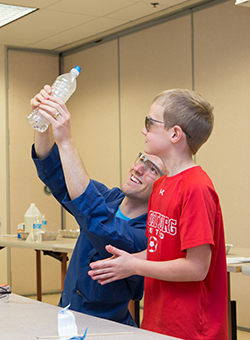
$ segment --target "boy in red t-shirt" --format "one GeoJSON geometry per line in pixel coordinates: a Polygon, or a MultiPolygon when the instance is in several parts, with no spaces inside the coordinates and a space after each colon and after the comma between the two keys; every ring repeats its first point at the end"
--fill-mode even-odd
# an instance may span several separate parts
{"type": "Polygon", "coordinates": [[[98,280],[101,285],[133,275],[145,276],[144,314],[142,328],[152,331],[189,340],[226,340],[228,328],[227,321],[227,276],[223,220],[218,196],[208,175],[198,166],[193,162],[193,156],[209,137],[213,127],[213,110],[209,103],[193,91],[176,89],[163,92],[155,98],[145,121],[145,127],[142,132],[145,136],[145,152],[159,156],[163,161],[167,170],[167,175],[155,182],[148,209],[147,232],[148,242],[147,251],[131,255],[109,245],[105,248],[114,256],[109,259],[89,264],[92,269],[89,273],[94,280],[98,280]]]}

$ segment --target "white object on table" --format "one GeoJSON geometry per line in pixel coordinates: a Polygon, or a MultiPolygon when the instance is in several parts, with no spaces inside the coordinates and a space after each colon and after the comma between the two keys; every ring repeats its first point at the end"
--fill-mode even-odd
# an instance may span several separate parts
{"type": "Polygon", "coordinates": [[[246,263],[250,263],[250,258],[242,257],[230,257],[232,258],[227,258],[227,264],[233,264],[246,263]]]}

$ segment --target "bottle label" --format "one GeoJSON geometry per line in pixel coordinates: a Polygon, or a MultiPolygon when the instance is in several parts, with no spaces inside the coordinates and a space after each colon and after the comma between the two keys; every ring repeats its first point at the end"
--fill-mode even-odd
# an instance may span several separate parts
{"type": "Polygon", "coordinates": [[[41,225],[42,227],[41,223],[33,223],[33,229],[36,230],[41,230],[41,225]]]}

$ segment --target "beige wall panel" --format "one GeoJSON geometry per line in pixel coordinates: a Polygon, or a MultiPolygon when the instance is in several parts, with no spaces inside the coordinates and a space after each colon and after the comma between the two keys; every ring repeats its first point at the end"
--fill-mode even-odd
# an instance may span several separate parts
{"type": "MultiPolygon", "coordinates": [[[[8,171],[7,151],[8,147],[8,132],[6,128],[7,124],[7,95],[6,72],[6,62],[7,48],[0,44],[0,153],[1,157],[0,178],[0,220],[1,224],[0,233],[0,237],[8,232],[7,225],[8,217],[8,180],[9,176],[8,171]]],[[[2,249],[0,252],[0,282],[9,283],[9,280],[7,266],[7,249],[2,249]]]]}
{"type": "Polygon", "coordinates": [[[120,62],[121,94],[121,128],[122,150],[122,179],[124,182],[130,166],[139,152],[144,150],[144,137],[141,132],[144,125],[145,116],[147,115],[153,99],[158,93],[171,88],[192,88],[191,29],[190,15],[187,15],[151,28],[126,36],[120,39],[120,62]]]}
{"type": "MultiPolygon", "coordinates": [[[[250,125],[250,117],[249,113],[250,105],[249,89],[250,85],[250,69],[249,65],[250,55],[249,35],[250,29],[250,12],[249,8],[235,6],[235,1],[231,0],[216,6],[211,7],[194,14],[194,35],[195,89],[205,97],[214,105],[215,123],[214,130],[210,139],[197,154],[197,161],[208,173],[213,181],[220,198],[223,211],[227,243],[231,243],[240,247],[250,247],[250,237],[249,218],[248,214],[250,201],[250,179],[249,175],[250,165],[250,135],[249,131],[250,125]]],[[[238,325],[250,328],[249,318],[250,312],[250,298],[249,291],[250,277],[244,277],[240,274],[231,274],[233,281],[233,298],[237,300],[238,325]]]]}
{"type": "MultiPolygon", "coordinates": [[[[10,141],[9,151],[10,161],[10,217],[11,233],[15,234],[17,230],[17,224],[24,221],[24,215],[31,202],[34,202],[42,213],[45,213],[48,220],[48,229],[57,231],[60,227],[60,205],[54,200],[52,196],[46,196],[43,192],[43,185],[38,178],[30,154],[31,147],[34,137],[34,131],[25,120],[30,111],[30,99],[47,83],[51,84],[58,74],[58,56],[41,55],[15,51],[10,50],[8,54],[9,96],[9,119],[10,141]]],[[[12,292],[24,294],[36,291],[35,268],[35,252],[30,250],[15,249],[11,249],[12,292]]],[[[51,258],[42,257],[43,281],[43,291],[50,291],[56,289],[60,289],[60,263],[51,258]]]]}
{"type": "MultiPolygon", "coordinates": [[[[66,73],[77,64],[83,69],[77,80],[77,89],[73,96],[68,103],[68,108],[72,115],[72,131],[73,137],[90,177],[104,183],[109,187],[120,186],[119,131],[118,76],[117,41],[112,41],[77,53],[64,58],[64,69],[66,73]]],[[[77,224],[67,215],[66,225],[68,229],[77,228],[77,224]]]]}

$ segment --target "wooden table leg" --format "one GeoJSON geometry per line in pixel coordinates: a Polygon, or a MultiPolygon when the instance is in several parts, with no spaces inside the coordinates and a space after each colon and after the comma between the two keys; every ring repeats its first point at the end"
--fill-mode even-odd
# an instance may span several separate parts
{"type": "Polygon", "coordinates": [[[230,272],[227,272],[227,276],[228,290],[228,339],[231,340],[232,340],[232,325],[231,308],[231,295],[230,291],[231,293],[230,280],[230,272]]]}
{"type": "Polygon", "coordinates": [[[36,268],[37,284],[37,299],[38,301],[42,301],[42,292],[41,275],[41,252],[40,250],[36,250],[36,268]]]}
{"type": "Polygon", "coordinates": [[[128,307],[129,310],[131,315],[135,321],[135,301],[131,300],[130,301],[128,307]]]}
{"type": "Polygon", "coordinates": [[[62,292],[64,288],[64,282],[66,274],[67,268],[67,253],[61,253],[62,258],[61,265],[61,288],[62,292]]]}
{"type": "Polygon", "coordinates": [[[136,301],[134,302],[135,308],[135,321],[139,329],[140,327],[140,301],[136,301]]]}
{"type": "Polygon", "coordinates": [[[128,307],[129,311],[132,316],[138,327],[140,327],[140,310],[139,301],[130,300],[128,307]]]}

